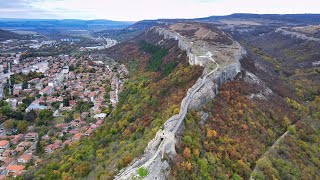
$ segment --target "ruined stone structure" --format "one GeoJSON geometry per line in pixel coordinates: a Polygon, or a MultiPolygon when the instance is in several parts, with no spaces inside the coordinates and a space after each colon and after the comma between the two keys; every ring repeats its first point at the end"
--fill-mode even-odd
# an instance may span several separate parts
{"type": "Polygon", "coordinates": [[[193,45],[188,38],[182,36],[176,32],[162,28],[155,27],[148,30],[163,36],[166,39],[173,39],[177,40],[180,48],[186,51],[188,56],[190,65],[200,65],[205,67],[203,76],[197,80],[195,84],[189,89],[186,96],[182,101],[179,114],[174,115],[164,123],[164,129],[158,131],[154,139],[149,142],[144,154],[141,158],[135,159],[131,165],[121,171],[114,179],[129,179],[137,175],[137,170],[143,167],[147,169],[149,174],[145,179],[165,179],[169,172],[170,167],[166,157],[171,158],[176,155],[175,146],[177,133],[180,131],[189,107],[194,108],[198,108],[205,103],[214,98],[217,93],[218,86],[234,78],[240,70],[240,65],[239,60],[245,53],[242,47],[236,42],[233,42],[232,46],[226,47],[227,50],[232,49],[231,56],[226,60],[213,58],[215,52],[212,46],[202,47],[199,49],[194,48],[193,45]],[[218,63],[225,61],[227,63],[218,63]]]}

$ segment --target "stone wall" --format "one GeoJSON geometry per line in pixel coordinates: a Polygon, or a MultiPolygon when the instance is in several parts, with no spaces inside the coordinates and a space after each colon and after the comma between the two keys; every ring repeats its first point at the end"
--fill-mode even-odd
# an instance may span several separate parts
{"type": "MultiPolygon", "coordinates": [[[[176,154],[175,149],[176,135],[180,133],[183,127],[185,117],[189,108],[198,108],[214,98],[218,92],[218,86],[234,78],[240,70],[240,63],[239,61],[246,52],[240,47],[239,50],[234,53],[232,57],[233,61],[227,65],[224,66],[220,69],[218,64],[217,69],[213,70],[208,74],[205,66],[204,76],[198,79],[196,83],[188,90],[187,94],[181,103],[179,114],[174,115],[164,123],[164,129],[158,131],[155,137],[149,142],[147,147],[143,156],[134,160],[133,163],[126,168],[121,170],[119,174],[114,179],[129,179],[133,177],[137,177],[137,170],[141,167],[147,168],[149,173],[145,179],[166,179],[166,176],[169,174],[170,168],[168,161],[165,157],[173,158],[176,154]]],[[[195,55],[192,50],[192,43],[188,42],[181,36],[177,33],[158,27],[155,27],[148,30],[163,36],[166,39],[174,39],[178,41],[179,48],[187,52],[190,65],[197,65],[204,66],[211,57],[206,58],[200,58],[195,55]]],[[[236,41],[235,43],[241,47],[236,41]]]]}

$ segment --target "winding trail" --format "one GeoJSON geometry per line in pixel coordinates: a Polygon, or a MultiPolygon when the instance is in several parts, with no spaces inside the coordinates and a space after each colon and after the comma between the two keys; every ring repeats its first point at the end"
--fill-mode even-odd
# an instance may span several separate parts
{"type": "Polygon", "coordinates": [[[257,165],[257,163],[260,159],[269,155],[270,151],[274,149],[280,142],[289,132],[290,131],[287,131],[279,137],[273,144],[272,146],[268,148],[266,152],[261,156],[260,157],[256,162],[255,168],[253,170],[250,175],[250,180],[255,180],[252,175],[254,175],[252,174],[258,170],[257,165]]]}

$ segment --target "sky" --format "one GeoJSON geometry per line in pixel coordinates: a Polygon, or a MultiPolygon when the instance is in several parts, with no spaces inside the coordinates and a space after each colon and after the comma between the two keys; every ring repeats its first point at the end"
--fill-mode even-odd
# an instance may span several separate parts
{"type": "Polygon", "coordinates": [[[171,18],[191,18],[206,17],[214,15],[226,15],[234,13],[247,13],[270,14],[284,14],[307,13],[316,13],[320,14],[320,0],[0,0],[0,18],[52,19],[104,19],[126,21],[136,21],[146,19],[171,18]]]}

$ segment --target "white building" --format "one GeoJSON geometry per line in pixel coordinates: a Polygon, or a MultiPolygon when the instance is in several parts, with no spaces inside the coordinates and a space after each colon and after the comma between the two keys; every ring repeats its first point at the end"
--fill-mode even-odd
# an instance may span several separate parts
{"type": "Polygon", "coordinates": [[[69,66],[67,65],[66,64],[63,68],[63,74],[68,74],[69,72],[69,66]]]}
{"type": "Polygon", "coordinates": [[[38,133],[28,133],[24,136],[25,140],[35,141],[38,140],[38,133]]]}

